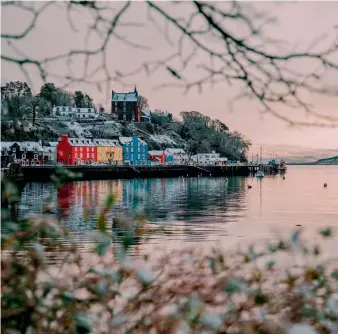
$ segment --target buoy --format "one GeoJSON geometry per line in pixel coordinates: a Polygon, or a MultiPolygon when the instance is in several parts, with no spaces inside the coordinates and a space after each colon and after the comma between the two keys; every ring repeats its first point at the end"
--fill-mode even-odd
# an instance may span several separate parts
{"type": "Polygon", "coordinates": [[[299,227],[302,225],[298,224],[295,226],[299,227]]]}
{"type": "Polygon", "coordinates": [[[285,176],[283,176],[283,180],[285,180],[285,176]]]}
{"type": "Polygon", "coordinates": [[[250,185],[248,185],[248,189],[251,189],[253,187],[250,185]]]}
{"type": "Polygon", "coordinates": [[[327,186],[327,183],[324,183],[324,188],[328,187],[327,186]]]}

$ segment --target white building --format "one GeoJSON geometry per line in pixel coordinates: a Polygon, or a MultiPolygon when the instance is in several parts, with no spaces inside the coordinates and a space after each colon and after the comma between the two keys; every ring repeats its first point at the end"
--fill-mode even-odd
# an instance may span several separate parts
{"type": "Polygon", "coordinates": [[[172,163],[175,164],[187,164],[189,159],[187,153],[181,148],[167,148],[165,151],[165,153],[167,153],[172,156],[172,163]]]}
{"type": "Polygon", "coordinates": [[[57,161],[57,146],[58,142],[48,142],[46,146],[45,144],[43,147],[43,154],[44,160],[50,161],[56,163],[57,161]]]}
{"type": "Polygon", "coordinates": [[[53,115],[57,117],[61,117],[67,119],[95,119],[99,117],[99,113],[96,112],[94,108],[82,108],[67,106],[54,106],[52,111],[53,115]]]}
{"type": "Polygon", "coordinates": [[[195,164],[200,165],[218,165],[223,164],[227,162],[227,158],[222,158],[219,153],[215,153],[215,151],[212,151],[212,153],[200,153],[191,157],[191,159],[195,164]]]}
{"type": "Polygon", "coordinates": [[[151,110],[147,109],[143,109],[141,112],[141,122],[144,123],[151,123],[151,110]]]}

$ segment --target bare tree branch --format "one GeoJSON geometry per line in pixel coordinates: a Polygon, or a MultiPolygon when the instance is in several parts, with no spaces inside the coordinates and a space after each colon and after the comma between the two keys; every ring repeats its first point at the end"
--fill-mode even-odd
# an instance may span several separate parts
{"type": "MultiPolygon", "coordinates": [[[[120,7],[113,3],[90,1],[71,1],[63,4],[71,30],[77,31],[72,18],[72,11],[88,12],[92,18],[88,25],[86,43],[94,34],[100,44],[95,48],[74,49],[62,54],[40,59],[34,59],[18,52],[19,48],[13,44],[12,48],[19,57],[2,54],[0,59],[17,65],[29,81],[29,67],[36,67],[43,81],[51,77],[57,77],[64,80],[66,86],[81,82],[94,85],[100,89],[104,81],[107,93],[111,82],[116,81],[125,84],[124,79],[143,72],[150,75],[161,69],[167,70],[174,78],[174,82],[160,84],[156,88],[172,86],[183,88],[186,93],[195,87],[200,93],[208,85],[225,82],[229,85],[236,83],[241,87],[242,91],[237,97],[250,99],[258,104],[264,113],[269,113],[291,125],[332,127],[338,125],[338,116],[320,113],[309,103],[309,95],[338,97],[338,85],[324,85],[326,74],[338,72],[338,44],[337,31],[330,45],[320,50],[318,45],[327,35],[317,36],[304,51],[289,51],[285,42],[270,37],[265,31],[277,20],[268,13],[258,11],[254,5],[237,1],[220,3],[201,1],[166,3],[148,1],[143,5],[147,7],[146,18],[174,49],[171,54],[161,59],[144,63],[139,67],[126,73],[119,70],[109,70],[106,52],[112,40],[116,40],[136,49],[149,49],[149,47],[132,41],[126,38],[126,34],[119,31],[123,27],[142,27],[140,23],[122,21],[131,6],[131,2],[124,2],[120,7]],[[64,61],[68,68],[68,74],[63,77],[52,73],[48,70],[53,62],[64,61]],[[84,58],[84,69],[82,75],[72,74],[72,61],[84,58]],[[301,110],[312,117],[314,121],[300,122],[295,120],[292,111],[301,110]],[[197,79],[193,80],[185,75],[185,71],[195,65],[197,79]],[[304,73],[299,72],[296,63],[300,61],[308,63],[310,68],[304,73]],[[89,69],[91,61],[99,57],[101,65],[92,70],[89,69]],[[291,110],[289,114],[281,113],[279,106],[284,106],[291,110]],[[186,15],[179,9],[189,5],[189,11],[186,15]],[[170,6],[175,6],[175,11],[170,11],[170,6]],[[209,64],[200,61],[207,58],[209,64]],[[175,42],[174,33],[179,36],[175,42]]],[[[1,34],[2,40],[18,42],[28,36],[36,26],[38,19],[51,3],[47,3],[37,9],[20,2],[8,1],[1,4],[3,8],[17,8],[31,13],[33,17],[26,29],[20,34],[1,34]]]]}

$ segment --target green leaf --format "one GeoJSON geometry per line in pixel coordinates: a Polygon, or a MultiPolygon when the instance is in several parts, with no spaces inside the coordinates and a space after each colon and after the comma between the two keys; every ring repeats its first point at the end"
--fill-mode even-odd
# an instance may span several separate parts
{"type": "Polygon", "coordinates": [[[325,238],[327,237],[331,237],[333,235],[332,230],[331,228],[325,228],[320,230],[320,235],[325,238]]]}
{"type": "Polygon", "coordinates": [[[271,260],[266,263],[266,268],[269,270],[271,270],[274,266],[276,263],[274,260],[271,260]]]}
{"type": "Polygon", "coordinates": [[[105,233],[106,231],[106,218],[104,214],[105,213],[101,213],[98,218],[98,228],[100,232],[105,233]]]}
{"type": "Polygon", "coordinates": [[[317,314],[316,308],[309,304],[305,304],[302,310],[302,316],[304,316],[306,318],[315,318],[317,314]]]}
{"type": "Polygon", "coordinates": [[[111,244],[111,240],[109,236],[107,234],[99,232],[94,232],[90,234],[92,235],[92,237],[96,243],[96,251],[99,256],[101,256],[105,255],[111,244]]]}
{"type": "Polygon", "coordinates": [[[76,333],[82,334],[87,333],[91,333],[92,331],[92,322],[87,313],[77,313],[74,318],[75,321],[76,333]]]}
{"type": "Polygon", "coordinates": [[[212,312],[206,312],[201,316],[200,321],[203,325],[210,328],[215,331],[218,331],[221,327],[223,323],[223,319],[222,318],[219,314],[212,312]]]}
{"type": "Polygon", "coordinates": [[[331,277],[337,280],[338,280],[338,269],[334,270],[331,274],[331,277]]]}
{"type": "Polygon", "coordinates": [[[150,268],[144,267],[142,268],[138,268],[136,271],[137,279],[143,284],[141,285],[147,286],[152,283],[154,279],[154,275],[150,268]]]}
{"type": "Polygon", "coordinates": [[[66,292],[68,291],[64,292],[61,296],[61,300],[64,305],[68,304],[76,300],[76,297],[70,292],[66,292]]]}
{"type": "Polygon", "coordinates": [[[292,239],[292,243],[297,244],[299,240],[300,232],[301,231],[296,231],[292,234],[291,241],[292,239]]]}
{"type": "Polygon", "coordinates": [[[255,295],[254,300],[256,305],[263,305],[267,303],[268,301],[268,297],[265,295],[261,293],[259,293],[255,295]]]}
{"type": "Polygon", "coordinates": [[[108,196],[105,202],[105,203],[104,207],[109,210],[110,209],[112,208],[115,202],[115,196],[111,194],[111,195],[108,196]]]}
{"type": "Polygon", "coordinates": [[[210,258],[209,262],[209,266],[213,274],[216,274],[216,262],[214,258],[210,258]]]}
{"type": "Polygon", "coordinates": [[[34,243],[32,246],[33,249],[40,261],[43,262],[45,261],[44,246],[39,243],[34,243]]]}
{"type": "Polygon", "coordinates": [[[228,281],[225,286],[224,291],[228,293],[228,294],[239,293],[240,293],[247,290],[247,286],[245,282],[245,281],[236,278],[228,281]]]}
{"type": "Polygon", "coordinates": [[[108,289],[108,285],[107,282],[101,281],[97,284],[96,289],[97,293],[101,296],[103,296],[107,293],[108,289]]]}
{"type": "Polygon", "coordinates": [[[135,243],[134,233],[132,231],[128,230],[124,232],[122,239],[123,247],[126,252],[128,250],[130,246],[134,245],[136,242],[135,243]]]}

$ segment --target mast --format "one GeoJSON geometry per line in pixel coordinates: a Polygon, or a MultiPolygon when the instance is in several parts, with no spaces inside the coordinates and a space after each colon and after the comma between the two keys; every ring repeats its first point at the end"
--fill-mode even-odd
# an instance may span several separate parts
{"type": "Polygon", "coordinates": [[[260,165],[262,165],[262,146],[260,146],[260,165]]]}

